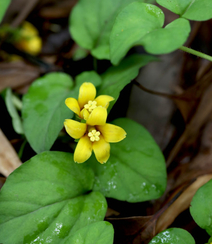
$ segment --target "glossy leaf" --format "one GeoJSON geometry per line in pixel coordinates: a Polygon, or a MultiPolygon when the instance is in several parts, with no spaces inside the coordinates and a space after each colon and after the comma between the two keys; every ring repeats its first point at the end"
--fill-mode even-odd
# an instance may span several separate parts
{"type": "Polygon", "coordinates": [[[71,243],[76,244],[74,243],[81,244],[94,244],[92,243],[99,244],[112,244],[113,242],[114,231],[112,225],[108,222],[100,221],[102,222],[97,222],[86,226],[78,231],[73,235],[69,238],[65,244],[69,244],[71,243]]]}
{"type": "MultiPolygon", "coordinates": [[[[80,165],[73,162],[73,155],[68,153],[58,152],[43,152],[27,161],[10,175],[1,190],[0,195],[0,242],[5,243],[14,243],[18,244],[27,243],[53,243],[57,244],[64,243],[68,243],[69,238],[75,239],[79,234],[85,236],[88,229],[96,230],[95,226],[84,228],[98,221],[102,221],[105,215],[107,206],[105,198],[98,192],[89,192],[92,188],[94,179],[94,175],[91,169],[89,169],[85,163],[80,165]]],[[[88,235],[96,237],[98,233],[92,232],[88,235]]],[[[92,241],[87,243],[93,244],[92,241]]],[[[113,243],[108,241],[107,243],[113,243]]]]}
{"type": "Polygon", "coordinates": [[[88,0],[79,0],[71,13],[70,20],[70,31],[73,38],[81,47],[91,50],[93,56],[99,59],[109,59],[109,38],[113,23],[115,18],[119,11],[130,3],[134,2],[136,0],[88,0]]]}
{"type": "Polygon", "coordinates": [[[208,234],[212,236],[212,210],[211,206],[212,198],[212,180],[211,180],[208,182],[200,188],[197,191],[193,198],[191,203],[190,212],[192,216],[195,221],[201,228],[205,229],[208,233],[208,234]]]}
{"type": "Polygon", "coordinates": [[[11,1],[12,0],[1,0],[0,3],[0,22],[1,22],[9,5],[11,1]]]}
{"type": "Polygon", "coordinates": [[[168,0],[170,1],[164,0],[156,0],[158,4],[159,4],[164,7],[186,19],[200,21],[207,20],[211,18],[212,18],[212,1],[210,0],[168,0]]]}
{"type": "Polygon", "coordinates": [[[172,228],[165,230],[156,235],[149,243],[150,244],[195,244],[195,240],[193,238],[190,234],[190,233],[183,229],[177,228],[172,228]]]}
{"type": "Polygon", "coordinates": [[[109,107],[108,110],[110,110],[118,98],[120,93],[122,89],[134,79],[138,75],[139,71],[140,68],[144,66],[150,62],[158,60],[154,57],[149,55],[141,55],[135,54],[130,56],[125,59],[117,66],[110,67],[102,76],[102,84],[99,88],[98,95],[102,94],[109,95],[115,98],[115,100],[111,102],[109,107]]]}
{"type": "Polygon", "coordinates": [[[145,50],[150,53],[155,54],[163,54],[171,52],[183,45],[187,38],[189,34],[190,30],[190,25],[188,20],[182,18],[174,21],[168,25],[164,28],[162,28],[164,24],[164,14],[161,9],[154,5],[139,2],[135,2],[130,4],[121,11],[118,15],[114,23],[111,34],[110,39],[110,46],[111,62],[116,65],[126,54],[133,46],[139,45],[143,45],[145,50]]]}
{"type": "Polygon", "coordinates": [[[10,88],[9,87],[6,91],[5,96],[5,103],[8,111],[12,119],[13,129],[14,127],[15,132],[19,134],[23,134],[23,127],[21,119],[19,115],[15,106],[14,105],[12,96],[12,92],[10,88]]]}
{"type": "Polygon", "coordinates": [[[99,191],[105,196],[125,201],[132,202],[146,201],[152,199],[156,199],[162,195],[166,186],[166,168],[164,158],[159,148],[149,133],[139,124],[129,119],[123,118],[114,121],[115,124],[123,128],[127,133],[126,138],[122,141],[117,143],[111,144],[111,154],[109,159],[106,164],[101,165],[95,160],[94,156],[89,160],[89,164],[94,170],[96,177],[95,176],[94,190],[99,191]]]}
{"type": "Polygon", "coordinates": [[[44,76],[36,80],[31,86],[28,92],[24,97],[23,102],[23,108],[22,113],[24,129],[27,139],[34,150],[38,153],[45,151],[50,149],[57,137],[60,131],[63,127],[63,123],[65,119],[69,119],[73,117],[73,112],[66,107],[65,102],[66,97],[73,97],[78,98],[79,87],[84,81],[91,82],[95,85],[99,85],[102,79],[93,71],[81,73],[76,79],[76,85],[74,88],[72,78],[68,75],[64,73],[51,73],[44,76]]]}

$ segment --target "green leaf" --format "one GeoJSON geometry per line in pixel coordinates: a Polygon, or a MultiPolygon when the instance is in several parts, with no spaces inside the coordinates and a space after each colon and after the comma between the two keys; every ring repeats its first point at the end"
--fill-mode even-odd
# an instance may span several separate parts
{"type": "Polygon", "coordinates": [[[98,93],[98,95],[102,94],[109,95],[115,98],[115,100],[111,102],[110,103],[110,107],[109,105],[108,111],[110,110],[118,98],[121,91],[121,90],[137,76],[139,72],[139,69],[147,64],[152,61],[158,60],[154,57],[149,55],[141,55],[135,54],[130,56],[125,59],[117,66],[110,67],[102,76],[102,84],[99,88],[98,93]]]}
{"type": "Polygon", "coordinates": [[[75,243],[80,244],[94,244],[92,243],[99,244],[111,244],[113,243],[113,239],[114,231],[112,225],[108,222],[100,221],[102,222],[97,222],[89,225],[83,228],[78,231],[73,235],[68,240],[65,244],[75,243]]]}
{"type": "Polygon", "coordinates": [[[162,28],[164,24],[164,14],[161,9],[156,6],[139,2],[134,2],[123,9],[118,15],[116,19],[111,32],[110,41],[110,47],[111,63],[116,64],[125,56],[129,49],[136,45],[143,45],[145,50],[150,53],[155,54],[162,54],[171,52],[183,45],[187,38],[189,34],[190,30],[190,25],[188,20],[182,19],[178,19],[174,21],[168,25],[164,28],[162,28]]]}
{"type": "MultiPolygon", "coordinates": [[[[79,91],[79,89],[81,85],[85,82],[89,82],[93,83],[96,87],[100,85],[102,81],[101,77],[94,71],[87,71],[82,73],[77,76],[76,77],[76,86],[75,88],[78,93],[79,91]]],[[[78,98],[78,94],[77,92],[77,96],[78,98]]]]}
{"type": "Polygon", "coordinates": [[[88,0],[79,0],[71,13],[70,18],[70,31],[73,38],[81,47],[91,50],[93,56],[99,59],[109,59],[109,38],[113,23],[118,12],[130,3],[134,2],[136,0],[88,0]]]}
{"type": "Polygon", "coordinates": [[[89,164],[93,169],[95,173],[94,191],[100,191],[104,196],[130,202],[134,202],[145,201],[158,198],[162,195],[166,187],[166,167],[163,155],[151,135],[139,124],[129,119],[123,118],[114,121],[115,124],[123,128],[127,133],[126,138],[120,142],[111,144],[111,154],[109,159],[106,164],[100,165],[93,156],[89,161],[89,164]]]}
{"type": "Polygon", "coordinates": [[[195,240],[193,238],[190,234],[190,233],[183,229],[177,228],[171,228],[163,231],[156,235],[149,243],[150,244],[171,244],[195,244],[195,240]]]}
{"type": "Polygon", "coordinates": [[[17,111],[15,106],[14,105],[13,101],[12,92],[10,88],[7,88],[5,95],[5,103],[8,111],[12,119],[13,129],[14,127],[15,132],[19,134],[23,134],[23,127],[21,119],[17,111]]]}
{"type": "Polygon", "coordinates": [[[195,221],[199,226],[207,231],[210,236],[212,236],[212,210],[211,206],[212,198],[212,180],[206,183],[206,184],[199,188],[193,198],[191,203],[190,212],[192,216],[195,221]]]}
{"type": "Polygon", "coordinates": [[[73,87],[73,82],[70,76],[63,73],[50,73],[36,80],[31,86],[28,92],[23,99],[23,107],[22,112],[24,131],[28,141],[33,149],[38,153],[50,149],[57,137],[60,131],[63,127],[63,123],[66,118],[70,118],[73,116],[73,112],[68,109],[65,105],[65,100],[70,94],[71,90],[73,87]]]}
{"type": "Polygon", "coordinates": [[[211,18],[212,18],[212,1],[210,0],[168,0],[170,1],[164,0],[156,0],[158,4],[159,4],[164,7],[186,19],[200,21],[207,20],[211,18]]]}
{"type": "Polygon", "coordinates": [[[74,88],[72,78],[68,75],[64,73],[51,73],[44,76],[36,80],[31,86],[28,92],[23,99],[23,106],[22,113],[24,130],[28,141],[33,149],[38,153],[44,151],[49,150],[58,136],[59,133],[63,127],[63,123],[65,119],[69,119],[73,117],[73,112],[66,107],[65,102],[66,97],[71,97],[78,98],[79,88],[82,83],[86,81],[91,82],[96,86],[100,84],[101,80],[100,76],[93,71],[88,72],[84,72],[76,77],[76,85],[74,88]]]}
{"type": "MultiPolygon", "coordinates": [[[[94,175],[91,169],[88,168],[86,164],[77,164],[73,162],[73,155],[68,153],[60,152],[43,152],[26,162],[9,176],[5,184],[0,192],[0,242],[7,244],[12,243],[20,244],[25,243],[53,243],[58,244],[63,243],[74,235],[78,235],[82,232],[82,236],[86,235],[86,227],[98,221],[103,221],[107,207],[106,201],[100,192],[89,192],[92,188],[94,180],[94,175]]],[[[96,238],[97,233],[92,232],[88,235],[92,235],[96,238]]],[[[96,229],[93,226],[89,227],[94,230],[96,229]]],[[[92,241],[87,243],[93,244],[92,241]]]]}
{"type": "Polygon", "coordinates": [[[1,22],[9,5],[11,1],[12,0],[1,0],[0,3],[0,22],[1,22]]]}

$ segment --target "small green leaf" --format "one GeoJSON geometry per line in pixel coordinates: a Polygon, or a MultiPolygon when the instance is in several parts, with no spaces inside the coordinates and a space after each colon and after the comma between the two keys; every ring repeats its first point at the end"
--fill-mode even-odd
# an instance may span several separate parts
{"type": "Polygon", "coordinates": [[[1,0],[0,3],[0,22],[1,22],[9,5],[11,1],[12,0],[1,0]]]}
{"type": "Polygon", "coordinates": [[[166,167],[163,155],[151,135],[140,125],[130,119],[122,118],[114,121],[115,124],[123,128],[127,133],[126,137],[123,141],[116,143],[111,143],[111,154],[109,159],[106,164],[100,165],[93,156],[89,161],[89,164],[94,170],[96,177],[95,176],[94,190],[99,191],[105,196],[125,201],[132,202],[146,201],[160,197],[163,193],[166,187],[166,167]]]}
{"type": "Polygon", "coordinates": [[[155,54],[161,54],[168,53],[175,50],[184,44],[190,32],[190,28],[189,21],[184,19],[175,20],[163,29],[164,19],[164,14],[161,9],[156,6],[139,2],[135,2],[130,4],[121,11],[118,15],[116,19],[111,32],[110,41],[110,48],[111,62],[114,64],[118,64],[121,59],[125,56],[129,49],[136,45],[143,45],[146,51],[155,54]]]}
{"type": "Polygon", "coordinates": [[[139,69],[147,64],[152,61],[158,60],[154,57],[149,55],[141,55],[135,54],[130,56],[125,59],[117,66],[110,67],[102,76],[102,84],[99,88],[98,95],[102,94],[106,95],[110,95],[116,99],[110,103],[110,107],[109,105],[108,111],[110,110],[118,98],[121,91],[121,90],[137,76],[139,72],[139,69]]]}
{"type": "Polygon", "coordinates": [[[177,228],[171,228],[163,231],[156,235],[149,243],[150,244],[187,244],[195,244],[195,240],[194,239],[190,234],[190,233],[183,229],[177,228]]]}
{"type": "Polygon", "coordinates": [[[153,54],[162,54],[171,52],[182,46],[188,37],[188,36],[190,32],[190,25],[188,20],[181,18],[175,20],[169,24],[164,28],[163,28],[153,31],[147,35],[141,40],[140,44],[143,45],[146,51],[153,54]]]}
{"type": "Polygon", "coordinates": [[[97,222],[86,226],[78,231],[67,240],[68,241],[63,244],[77,243],[78,244],[94,244],[92,243],[99,244],[111,244],[113,243],[113,239],[114,231],[112,225],[108,222],[100,221],[102,222],[97,222]]]}
{"type": "Polygon", "coordinates": [[[10,88],[9,87],[6,91],[5,98],[5,103],[8,111],[12,119],[13,129],[14,127],[15,132],[19,134],[23,134],[23,127],[21,119],[14,105],[13,101],[12,92],[10,88]]]}
{"type": "Polygon", "coordinates": [[[99,59],[109,59],[109,38],[113,23],[115,18],[119,11],[130,3],[134,2],[136,0],[88,0],[79,0],[71,13],[70,18],[70,31],[73,38],[81,47],[91,50],[93,56],[99,59]]]}
{"type": "MultiPolygon", "coordinates": [[[[98,221],[103,221],[107,207],[106,201],[100,192],[89,192],[92,188],[94,180],[94,175],[91,169],[85,164],[77,164],[73,162],[73,155],[68,153],[60,152],[43,152],[26,162],[11,174],[0,192],[0,242],[7,244],[12,243],[20,244],[25,243],[71,243],[67,241],[73,235],[78,235],[82,232],[82,236],[86,236],[86,231],[85,227],[98,221]]],[[[90,235],[96,237],[97,233],[90,233],[90,235]]],[[[88,242],[90,244],[94,242],[88,242]]]]}
{"type": "MultiPolygon", "coordinates": [[[[96,87],[100,85],[102,81],[101,77],[94,71],[87,71],[82,73],[77,76],[76,77],[76,86],[75,88],[79,93],[79,89],[81,85],[85,82],[89,82],[93,83],[96,87]]],[[[77,96],[78,98],[78,94],[77,92],[77,96]]]]}
{"type": "Polygon", "coordinates": [[[65,100],[70,94],[73,86],[73,82],[70,76],[63,73],[51,73],[44,76],[36,80],[31,86],[28,92],[23,99],[23,107],[22,112],[24,131],[28,141],[33,149],[38,153],[50,149],[57,137],[60,131],[63,127],[63,123],[66,118],[70,118],[73,116],[73,112],[68,109],[65,105],[65,100]]]}
{"type": "Polygon", "coordinates": [[[210,0],[168,0],[170,1],[164,0],[156,0],[158,4],[159,4],[164,7],[186,19],[200,21],[207,20],[211,18],[212,18],[212,1],[210,0]]]}
{"type": "Polygon", "coordinates": [[[212,180],[206,183],[206,184],[199,188],[193,198],[191,203],[190,212],[192,216],[195,221],[201,228],[205,229],[208,233],[208,234],[212,236],[212,210],[211,206],[212,198],[212,180]]]}

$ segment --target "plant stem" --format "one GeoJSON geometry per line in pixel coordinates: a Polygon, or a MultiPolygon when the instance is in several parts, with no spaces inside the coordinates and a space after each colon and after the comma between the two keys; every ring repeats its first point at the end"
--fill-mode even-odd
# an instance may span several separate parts
{"type": "Polygon", "coordinates": [[[200,52],[184,46],[181,46],[179,49],[186,52],[197,56],[208,60],[212,62],[212,56],[210,56],[206,54],[200,52]]]}

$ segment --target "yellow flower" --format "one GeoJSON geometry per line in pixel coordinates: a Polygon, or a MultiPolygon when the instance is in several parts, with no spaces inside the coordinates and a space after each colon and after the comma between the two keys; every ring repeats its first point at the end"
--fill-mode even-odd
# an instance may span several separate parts
{"type": "Polygon", "coordinates": [[[76,139],[80,139],[75,150],[74,155],[74,161],[78,163],[82,163],[89,159],[93,150],[96,157],[97,161],[101,163],[101,164],[106,163],[110,156],[110,143],[114,143],[123,140],[126,136],[126,132],[120,127],[115,125],[109,124],[91,126],[85,123],[83,123],[70,119],[66,119],[64,123],[65,128],[68,134],[72,137],[76,139]]]}
{"type": "Polygon", "coordinates": [[[36,55],[40,53],[42,46],[42,41],[39,35],[38,31],[32,24],[28,22],[24,22],[21,28],[20,33],[21,40],[16,43],[16,47],[23,51],[27,52],[33,55],[36,55]]]}
{"type": "Polygon", "coordinates": [[[74,98],[67,98],[65,101],[66,106],[75,113],[81,118],[85,120],[87,124],[92,126],[97,125],[103,125],[106,123],[107,115],[107,110],[110,101],[114,100],[114,98],[110,96],[106,95],[101,95],[97,97],[96,96],[96,89],[94,85],[92,83],[88,82],[84,82],[81,86],[79,92],[78,101],[74,98]]]}

